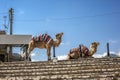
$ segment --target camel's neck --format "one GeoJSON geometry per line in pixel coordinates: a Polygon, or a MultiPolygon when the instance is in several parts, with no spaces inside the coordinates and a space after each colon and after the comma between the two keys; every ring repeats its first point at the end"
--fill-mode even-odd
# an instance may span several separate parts
{"type": "Polygon", "coordinates": [[[61,39],[55,39],[53,45],[56,47],[60,45],[61,41],[61,39]]]}
{"type": "Polygon", "coordinates": [[[89,52],[89,56],[91,56],[97,51],[97,47],[94,47],[90,46],[89,52]]]}

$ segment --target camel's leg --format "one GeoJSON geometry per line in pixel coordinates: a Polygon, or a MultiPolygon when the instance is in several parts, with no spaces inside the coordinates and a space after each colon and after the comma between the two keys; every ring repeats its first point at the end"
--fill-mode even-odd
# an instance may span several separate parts
{"type": "Polygon", "coordinates": [[[30,61],[31,61],[31,55],[30,57],[31,52],[34,48],[29,47],[28,49],[27,60],[30,61]]]}
{"type": "Polygon", "coordinates": [[[66,60],[70,60],[70,55],[67,55],[66,60]]]}
{"type": "Polygon", "coordinates": [[[66,58],[66,60],[74,59],[78,59],[79,57],[79,56],[78,52],[72,52],[71,54],[70,52],[66,58]]]}
{"type": "Polygon", "coordinates": [[[48,61],[51,60],[51,48],[49,47],[48,46],[47,51],[48,61]]]}
{"type": "Polygon", "coordinates": [[[31,54],[31,52],[34,48],[34,42],[30,42],[28,48],[28,50],[27,59],[31,61],[30,52],[31,54]]]}

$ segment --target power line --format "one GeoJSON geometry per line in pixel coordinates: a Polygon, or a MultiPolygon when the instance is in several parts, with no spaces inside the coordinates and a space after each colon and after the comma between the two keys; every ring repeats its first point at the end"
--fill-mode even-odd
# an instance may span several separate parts
{"type": "Polygon", "coordinates": [[[106,16],[118,14],[120,14],[120,12],[111,12],[113,13],[108,13],[100,14],[89,16],[83,16],[83,18],[86,17],[86,18],[89,17],[95,17],[106,16]]]}
{"type": "Polygon", "coordinates": [[[0,14],[8,14],[8,12],[0,12],[0,14]]]}
{"type": "Polygon", "coordinates": [[[104,16],[107,16],[116,14],[120,14],[120,12],[113,12],[111,13],[106,13],[102,14],[90,15],[77,17],[72,17],[64,18],[60,18],[58,19],[63,19],[67,20],[72,19],[78,19],[91,18],[104,16]]]}
{"type": "Polygon", "coordinates": [[[97,17],[106,16],[113,15],[120,14],[120,12],[112,12],[110,13],[99,14],[93,15],[89,15],[83,16],[71,17],[57,18],[53,18],[43,19],[33,20],[35,19],[27,20],[28,19],[24,20],[26,19],[21,20],[17,20],[15,21],[22,22],[34,22],[47,21],[51,21],[62,20],[66,20],[79,19],[92,18],[97,17]]]}

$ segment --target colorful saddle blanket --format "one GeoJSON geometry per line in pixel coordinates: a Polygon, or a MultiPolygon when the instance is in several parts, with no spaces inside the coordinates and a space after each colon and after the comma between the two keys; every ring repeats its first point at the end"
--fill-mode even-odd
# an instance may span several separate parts
{"type": "Polygon", "coordinates": [[[32,38],[33,41],[38,42],[43,42],[48,43],[53,39],[47,34],[41,34],[43,35],[36,36],[32,38]]]}
{"type": "Polygon", "coordinates": [[[90,56],[88,55],[89,51],[89,50],[86,46],[82,45],[81,44],[81,49],[79,48],[74,48],[70,50],[71,55],[73,52],[74,52],[78,54],[81,53],[85,55],[83,56],[90,56]]]}

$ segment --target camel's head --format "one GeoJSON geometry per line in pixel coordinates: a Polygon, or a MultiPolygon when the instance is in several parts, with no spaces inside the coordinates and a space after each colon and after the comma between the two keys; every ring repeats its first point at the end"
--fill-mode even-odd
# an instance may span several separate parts
{"type": "Polygon", "coordinates": [[[60,39],[61,40],[63,33],[63,32],[56,34],[56,39],[60,39]]]}
{"type": "Polygon", "coordinates": [[[98,47],[99,43],[100,42],[93,42],[92,44],[91,42],[91,47],[98,47]]]}
{"type": "Polygon", "coordinates": [[[95,42],[91,43],[91,46],[89,52],[89,56],[91,56],[96,53],[98,45],[99,45],[99,42],[95,42]]]}
{"type": "Polygon", "coordinates": [[[54,42],[53,43],[54,46],[59,46],[62,40],[61,41],[63,33],[63,32],[56,34],[56,38],[54,42]]]}

